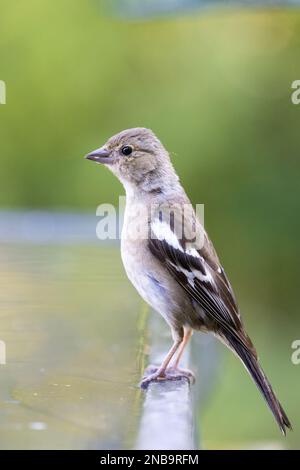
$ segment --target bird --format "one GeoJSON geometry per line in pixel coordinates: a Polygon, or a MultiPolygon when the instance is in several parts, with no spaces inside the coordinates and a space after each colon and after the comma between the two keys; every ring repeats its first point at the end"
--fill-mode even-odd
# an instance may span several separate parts
{"type": "Polygon", "coordinates": [[[184,377],[193,383],[194,375],[190,370],[180,368],[180,359],[194,331],[211,333],[229,348],[241,361],[252,378],[273,414],[282,433],[286,436],[286,429],[292,429],[291,424],[260,364],[256,350],[244,326],[234,292],[216,252],[180,181],[171,161],[170,155],[151,129],[140,127],[124,130],[109,138],[103,146],[87,154],[84,158],[106,166],[119,180],[124,186],[126,197],[124,220],[121,236],[121,256],[127,276],[143,299],[164,318],[171,330],[173,344],[159,367],[152,367],[145,374],[141,382],[141,388],[146,389],[152,381],[172,380],[184,377]]]}

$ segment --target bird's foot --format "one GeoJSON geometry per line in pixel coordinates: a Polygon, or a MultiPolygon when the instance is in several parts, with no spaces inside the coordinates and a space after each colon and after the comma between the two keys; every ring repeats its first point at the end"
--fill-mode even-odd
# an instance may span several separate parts
{"type": "Polygon", "coordinates": [[[144,376],[140,384],[142,389],[146,389],[151,382],[165,381],[172,380],[180,380],[183,378],[187,379],[190,384],[192,384],[195,382],[195,378],[194,373],[187,369],[183,369],[175,367],[170,367],[166,369],[166,370],[162,372],[159,367],[151,365],[147,367],[144,373],[144,376]]]}
{"type": "Polygon", "coordinates": [[[195,374],[190,370],[185,368],[181,368],[173,366],[167,369],[167,373],[172,377],[177,378],[183,378],[181,377],[187,378],[190,384],[194,384],[196,379],[195,376],[195,374]]]}
{"type": "Polygon", "coordinates": [[[140,383],[140,387],[143,389],[147,389],[147,388],[151,382],[156,381],[161,381],[166,380],[166,370],[165,372],[161,372],[160,368],[156,366],[150,365],[145,369],[143,378],[141,382],[140,383]]]}

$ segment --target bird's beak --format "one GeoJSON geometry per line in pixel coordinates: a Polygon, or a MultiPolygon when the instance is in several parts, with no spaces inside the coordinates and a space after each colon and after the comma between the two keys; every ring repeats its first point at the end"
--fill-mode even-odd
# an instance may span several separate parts
{"type": "Polygon", "coordinates": [[[108,164],[113,163],[114,159],[113,158],[108,150],[102,147],[100,148],[95,150],[85,156],[85,158],[96,162],[97,163],[101,163],[108,164]]]}

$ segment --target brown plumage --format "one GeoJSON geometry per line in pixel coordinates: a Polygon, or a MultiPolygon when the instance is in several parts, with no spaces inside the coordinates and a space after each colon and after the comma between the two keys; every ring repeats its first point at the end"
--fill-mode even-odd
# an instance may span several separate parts
{"type": "Polygon", "coordinates": [[[119,179],[125,187],[127,199],[121,245],[122,258],[127,275],[142,297],[163,316],[171,328],[174,343],[162,364],[150,375],[145,376],[141,386],[146,387],[152,380],[173,379],[180,376],[192,377],[192,373],[178,368],[181,356],[193,330],[211,332],[231,349],[241,360],[268,404],[283,434],[291,425],[286,415],[258,361],[257,353],[243,325],[233,290],[211,242],[197,217],[172,165],[168,153],[152,131],[141,127],[124,131],[109,139],[103,147],[87,155],[87,158],[106,165],[119,179]],[[146,228],[147,236],[133,237],[132,229],[135,225],[146,228]],[[170,368],[171,360],[177,353],[175,364],[170,368]],[[145,210],[141,211],[141,204],[145,210]]]}
{"type": "MultiPolygon", "coordinates": [[[[291,424],[275,394],[265,374],[258,361],[257,353],[252,342],[244,329],[239,312],[231,286],[223,269],[218,270],[220,265],[214,250],[205,247],[198,251],[201,258],[196,258],[181,253],[176,255],[176,250],[166,245],[165,240],[149,239],[149,246],[152,253],[161,261],[187,293],[195,302],[195,308],[199,305],[205,312],[209,320],[205,323],[209,330],[214,332],[240,359],[244,365],[268,404],[282,432],[286,435],[286,427],[291,429],[291,424]],[[214,276],[214,286],[210,283],[204,285],[197,279],[192,287],[185,276],[180,275],[181,271],[173,267],[175,262],[187,270],[197,270],[203,273],[209,268],[214,276]]],[[[194,325],[194,329],[201,329],[198,325],[194,325]]]]}

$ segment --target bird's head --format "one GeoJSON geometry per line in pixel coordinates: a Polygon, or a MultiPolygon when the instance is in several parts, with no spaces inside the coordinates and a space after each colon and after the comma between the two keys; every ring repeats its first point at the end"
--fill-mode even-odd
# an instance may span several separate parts
{"type": "Polygon", "coordinates": [[[162,184],[163,179],[166,183],[171,175],[178,180],[170,161],[169,154],[159,140],[151,130],[144,128],[132,128],[121,132],[113,136],[100,148],[88,154],[85,158],[105,165],[116,175],[126,188],[133,186],[142,188],[151,191],[162,184]]]}

